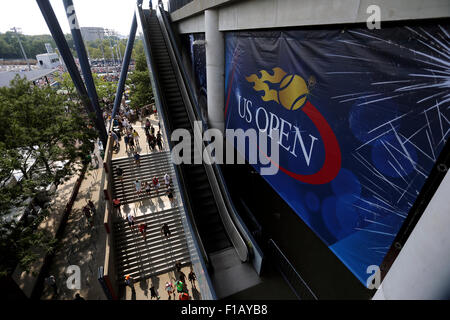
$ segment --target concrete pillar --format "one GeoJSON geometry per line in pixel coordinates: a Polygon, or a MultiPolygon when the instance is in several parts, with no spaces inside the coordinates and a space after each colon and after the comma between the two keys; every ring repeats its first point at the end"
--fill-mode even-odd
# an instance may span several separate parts
{"type": "Polygon", "coordinates": [[[205,34],[206,66],[207,88],[207,99],[208,119],[209,127],[218,129],[224,132],[224,63],[225,59],[224,54],[224,38],[222,33],[218,29],[218,10],[206,10],[204,14],[205,18],[205,34]]]}

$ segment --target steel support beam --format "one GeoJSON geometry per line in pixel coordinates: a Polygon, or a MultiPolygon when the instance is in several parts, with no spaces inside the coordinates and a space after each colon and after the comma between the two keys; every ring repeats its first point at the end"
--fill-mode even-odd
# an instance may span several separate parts
{"type": "Polygon", "coordinates": [[[106,145],[106,132],[103,120],[98,118],[92,103],[89,98],[89,96],[69,47],[50,3],[49,0],[37,0],[37,3],[40,9],[55,42],[58,48],[59,52],[70,75],[76,89],[81,98],[89,116],[93,118],[100,137],[104,134],[105,141],[101,140],[105,147],[106,145]]]}
{"type": "Polygon", "coordinates": [[[124,89],[125,82],[127,75],[130,60],[135,38],[137,28],[136,13],[133,16],[132,24],[127,44],[123,61],[119,80],[112,113],[111,120],[112,122],[117,112],[121,102],[124,89]]]}
{"type": "Polygon", "coordinates": [[[100,108],[98,97],[92,75],[88,58],[86,53],[86,49],[81,35],[75,10],[72,0],[63,0],[63,2],[76,49],[80,65],[82,71],[88,94],[95,111],[96,117],[96,124],[103,146],[106,147],[107,139],[107,135],[102,112],[100,108]]]}

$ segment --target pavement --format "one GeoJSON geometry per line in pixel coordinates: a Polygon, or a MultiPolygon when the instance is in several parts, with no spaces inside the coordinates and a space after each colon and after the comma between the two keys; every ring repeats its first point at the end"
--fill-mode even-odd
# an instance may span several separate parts
{"type": "Polygon", "coordinates": [[[104,264],[106,236],[106,232],[103,225],[103,217],[100,213],[100,207],[104,206],[101,179],[103,168],[101,167],[97,169],[89,168],[82,182],[71,212],[64,230],[64,234],[62,239],[58,246],[51,264],[48,275],[52,275],[56,278],[58,294],[54,295],[52,288],[46,285],[40,299],[49,300],[47,299],[72,300],[77,292],[85,299],[100,300],[105,300],[106,298],[100,285],[97,279],[98,268],[104,264]],[[97,209],[97,213],[94,217],[94,225],[90,227],[82,211],[90,198],[93,201],[97,209]],[[70,271],[69,266],[78,266],[80,270],[80,288],[70,289],[67,282],[73,271],[70,271]]]}
{"type": "MultiPolygon", "coordinates": [[[[98,268],[104,264],[106,236],[106,232],[103,225],[104,200],[103,195],[103,172],[102,161],[99,157],[99,168],[89,168],[82,182],[71,212],[70,212],[62,240],[57,249],[51,263],[48,276],[53,275],[56,280],[58,290],[56,296],[51,286],[45,285],[41,299],[46,300],[54,299],[63,300],[72,300],[78,292],[85,300],[107,300],[104,292],[97,279],[98,268]],[[90,227],[82,211],[90,198],[97,208],[97,214],[94,219],[94,225],[90,227]],[[69,285],[73,283],[69,266],[79,267],[80,273],[80,287],[71,289],[69,285]]],[[[174,270],[139,282],[134,284],[134,290],[127,286],[122,292],[120,299],[125,300],[151,300],[150,288],[153,284],[161,300],[169,300],[168,295],[164,288],[167,281],[174,283],[178,276],[174,270]]],[[[137,216],[166,209],[172,206],[166,196],[162,196],[156,199],[127,204],[130,210],[135,210],[137,216]]],[[[138,151],[141,155],[151,152],[146,141],[144,126],[146,118],[142,118],[142,122],[138,120],[131,125],[140,135],[138,151]]],[[[54,205],[62,210],[70,197],[70,184],[67,184],[64,195],[59,197],[54,205]]],[[[133,155],[126,151],[123,136],[120,142],[120,149],[117,153],[113,151],[113,159],[133,155]]],[[[201,293],[189,281],[187,286],[192,300],[201,300],[201,293]]],[[[158,132],[158,120],[157,115],[150,115],[149,120],[158,132]]],[[[190,271],[190,266],[184,266],[181,271],[187,276],[190,271]]],[[[167,147],[167,138],[164,134],[164,130],[160,130],[163,135],[163,148],[167,147]]],[[[47,223],[52,224],[53,217],[47,223]]],[[[99,156],[97,148],[95,153],[99,156]]]]}

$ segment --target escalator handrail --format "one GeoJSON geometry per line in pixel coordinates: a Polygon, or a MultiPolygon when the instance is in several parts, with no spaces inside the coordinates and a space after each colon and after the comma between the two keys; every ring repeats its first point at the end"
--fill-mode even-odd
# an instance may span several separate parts
{"type": "MultiPolygon", "coordinates": [[[[226,187],[218,172],[217,164],[208,165],[204,164],[204,166],[218,206],[221,219],[224,224],[227,233],[240,259],[244,262],[249,259],[249,253],[248,246],[237,226],[241,225],[237,219],[237,215],[228,193],[224,191],[226,187]]],[[[173,55],[178,68],[176,74],[180,79],[182,91],[187,97],[186,105],[192,128],[194,129],[194,121],[202,118],[198,108],[198,103],[193,95],[193,91],[187,77],[186,72],[182,63],[180,54],[176,45],[175,38],[171,29],[166,13],[161,5],[159,5],[157,13],[162,23],[163,31],[167,33],[169,41],[168,48],[173,55]]],[[[204,141],[200,150],[204,150],[205,146],[204,141]]],[[[205,129],[205,125],[202,120],[202,129],[205,129]]]]}
{"type": "MultiPolygon", "coordinates": [[[[205,262],[206,268],[203,269],[208,269],[210,265],[210,261],[203,244],[193,217],[193,212],[189,202],[185,199],[189,199],[186,192],[187,186],[185,183],[181,172],[179,166],[172,164],[179,186],[181,201],[187,212],[186,217],[189,226],[191,226],[191,232],[194,236],[192,237],[195,246],[199,248],[202,258],[201,263],[205,262]]],[[[169,124],[164,108],[158,108],[162,106],[161,91],[158,80],[157,82],[152,74],[150,77],[155,98],[155,104],[158,110],[158,114],[163,118],[163,124],[168,124],[164,126],[166,137],[170,137],[167,125],[169,124]]],[[[143,40],[147,50],[145,50],[148,67],[150,71],[153,75],[155,68],[153,61],[150,42],[146,38],[148,35],[148,30],[145,30],[141,25],[141,29],[143,33],[143,40]]],[[[142,19],[147,19],[143,13],[141,8],[137,5],[137,10],[140,19],[137,21],[141,24],[142,19]]],[[[172,142],[168,139],[168,145],[172,142]]],[[[149,10],[151,14],[153,10],[149,10]]]]}
{"type": "Polygon", "coordinates": [[[290,277],[284,273],[285,270],[282,272],[286,278],[286,280],[293,289],[296,295],[301,299],[307,298],[309,299],[318,300],[317,296],[300,275],[295,268],[284,254],[283,252],[278,246],[273,239],[269,239],[268,244],[273,254],[275,254],[277,259],[277,265],[280,266],[284,263],[290,271],[290,277]],[[302,285],[303,289],[309,294],[309,297],[303,296],[299,293],[293,285],[294,280],[299,281],[302,285]]]}

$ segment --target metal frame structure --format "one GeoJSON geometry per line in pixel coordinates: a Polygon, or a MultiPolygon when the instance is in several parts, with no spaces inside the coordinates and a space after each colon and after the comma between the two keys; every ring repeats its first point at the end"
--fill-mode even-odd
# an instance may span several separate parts
{"type": "Polygon", "coordinates": [[[104,124],[102,112],[100,108],[98,97],[92,75],[89,61],[78,23],[74,6],[72,0],[63,0],[63,2],[76,49],[80,66],[82,71],[88,94],[95,111],[97,120],[97,128],[99,132],[100,138],[104,146],[106,146],[107,140],[107,136],[106,129],[104,124]]]}
{"type": "MultiPolygon", "coordinates": [[[[89,99],[89,95],[84,84],[74,59],[57,19],[49,0],[36,0],[39,7],[51,33],[73,82],[77,91],[81,98],[88,114],[93,118],[101,140],[104,146],[106,146],[107,138],[106,131],[101,112],[100,113],[96,112],[92,99],[89,99]]],[[[97,107],[98,105],[98,99],[97,101],[97,107]]]]}
{"type": "MultiPolygon", "coordinates": [[[[129,65],[131,59],[131,55],[134,43],[137,27],[136,14],[134,13],[131,27],[124,58],[123,60],[122,67],[119,80],[113,108],[111,118],[111,122],[112,122],[116,114],[122,99],[123,92],[129,65]]],[[[138,3],[142,3],[142,1],[138,1],[138,3]]]]}

